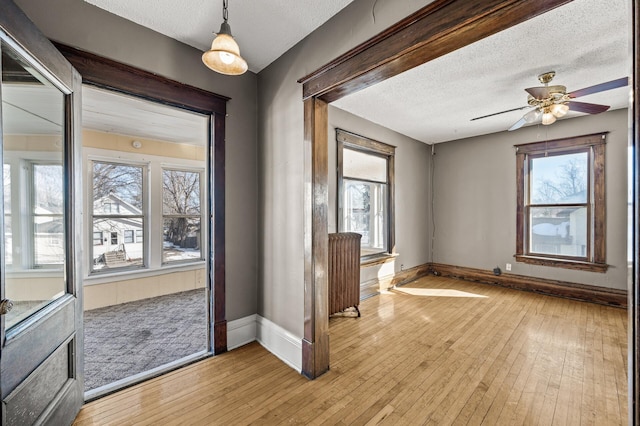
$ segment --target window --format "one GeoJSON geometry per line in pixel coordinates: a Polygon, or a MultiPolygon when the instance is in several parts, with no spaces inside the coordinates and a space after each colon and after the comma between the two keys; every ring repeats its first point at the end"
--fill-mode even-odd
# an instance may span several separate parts
{"type": "Polygon", "coordinates": [[[606,132],[594,135],[517,145],[517,195],[518,203],[516,260],[527,263],[600,272],[606,272],[605,241],[604,161],[606,132]]]}
{"type": "Polygon", "coordinates": [[[394,189],[393,184],[395,147],[341,130],[336,128],[338,148],[338,228],[339,232],[355,232],[361,234],[361,255],[364,260],[392,254],[394,249],[394,189]]]}
{"type": "Polygon", "coordinates": [[[100,231],[96,231],[98,232],[93,232],[93,245],[103,245],[103,233],[100,231]]]}
{"type": "Polygon", "coordinates": [[[60,270],[65,261],[64,194],[62,164],[24,158],[8,155],[10,163],[3,165],[5,240],[5,265],[15,272],[41,268],[60,270]]]}
{"type": "Polygon", "coordinates": [[[11,164],[3,164],[4,211],[5,241],[5,264],[7,267],[11,267],[13,260],[13,242],[12,221],[11,188],[12,184],[11,175],[11,164]]]}
{"type": "Polygon", "coordinates": [[[140,165],[124,164],[96,161],[92,161],[92,199],[93,199],[91,220],[94,238],[92,272],[135,267],[145,267],[143,242],[133,242],[134,231],[143,230],[147,221],[144,208],[145,190],[144,176],[146,168],[140,165]],[[104,240],[104,244],[95,244],[95,235],[105,233],[110,237],[104,240]]]}
{"type": "Polygon", "coordinates": [[[185,261],[202,260],[201,243],[201,195],[200,186],[201,174],[197,171],[163,169],[163,242],[162,259],[163,263],[185,261]]]}
{"type": "Polygon", "coordinates": [[[136,238],[136,242],[138,243],[142,243],[143,241],[143,230],[141,229],[139,229],[135,231],[136,238]]]}
{"type": "Polygon", "coordinates": [[[134,243],[134,231],[132,230],[125,230],[124,233],[124,243],[134,243]]]}
{"type": "Polygon", "coordinates": [[[64,263],[64,219],[63,215],[64,209],[63,178],[62,168],[61,164],[53,164],[31,163],[31,176],[33,189],[30,225],[34,236],[33,243],[33,266],[37,268],[48,267],[58,267],[64,263]]]}

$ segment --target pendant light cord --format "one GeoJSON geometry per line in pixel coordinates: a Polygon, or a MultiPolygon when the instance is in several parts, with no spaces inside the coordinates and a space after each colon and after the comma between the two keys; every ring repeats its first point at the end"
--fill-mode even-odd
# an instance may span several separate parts
{"type": "Polygon", "coordinates": [[[223,19],[226,23],[228,20],[228,0],[223,0],[223,19]]]}

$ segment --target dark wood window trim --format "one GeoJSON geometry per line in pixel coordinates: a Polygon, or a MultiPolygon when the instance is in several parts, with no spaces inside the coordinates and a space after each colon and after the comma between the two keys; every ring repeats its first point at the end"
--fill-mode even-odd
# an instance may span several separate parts
{"type": "Polygon", "coordinates": [[[337,207],[338,229],[341,233],[343,229],[343,192],[344,188],[343,165],[343,152],[344,148],[350,149],[385,158],[387,163],[387,188],[388,192],[387,199],[388,205],[387,218],[387,251],[364,256],[361,257],[361,265],[372,265],[378,263],[383,263],[389,259],[396,256],[395,249],[395,192],[394,187],[395,173],[394,169],[395,147],[342,129],[336,128],[337,154],[337,207]]]}
{"type": "Polygon", "coordinates": [[[210,216],[207,220],[211,221],[209,251],[206,255],[211,264],[209,278],[212,282],[211,307],[208,317],[213,319],[212,348],[214,355],[227,351],[227,328],[225,298],[225,127],[226,103],[230,98],[187,85],[107,58],[54,42],[55,46],[72,65],[78,70],[82,77],[82,83],[115,91],[210,116],[209,138],[211,145],[207,152],[207,161],[210,165],[208,179],[212,193],[207,199],[210,216]]]}
{"type": "Polygon", "coordinates": [[[605,191],[605,145],[607,132],[594,134],[532,143],[515,145],[516,151],[517,212],[516,225],[516,250],[515,257],[516,261],[530,264],[604,273],[608,267],[606,263],[606,214],[605,191]],[[550,154],[568,154],[575,152],[589,152],[589,160],[588,199],[587,199],[589,231],[588,245],[586,259],[563,256],[542,255],[535,253],[530,253],[527,237],[529,228],[528,211],[528,194],[529,178],[528,163],[530,158],[550,154]]]}

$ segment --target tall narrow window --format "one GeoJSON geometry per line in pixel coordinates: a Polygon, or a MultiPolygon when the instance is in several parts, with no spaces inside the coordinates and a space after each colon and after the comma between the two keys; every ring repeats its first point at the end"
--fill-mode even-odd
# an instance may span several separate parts
{"type": "Polygon", "coordinates": [[[201,194],[200,185],[201,173],[196,171],[164,169],[163,175],[163,263],[199,260],[203,259],[201,248],[201,194]]]}
{"type": "Polygon", "coordinates": [[[394,239],[393,172],[395,147],[338,129],[336,131],[338,146],[338,228],[340,232],[353,232],[361,234],[361,255],[363,260],[391,254],[394,248],[394,239]]]}
{"type": "Polygon", "coordinates": [[[145,265],[144,258],[145,249],[142,242],[136,242],[130,237],[134,231],[143,231],[146,225],[146,216],[144,210],[144,166],[93,161],[93,202],[92,217],[93,235],[105,235],[109,237],[103,239],[104,244],[93,244],[93,258],[92,271],[102,271],[122,268],[141,267],[145,265]]]}
{"type": "Polygon", "coordinates": [[[604,151],[605,133],[551,141],[517,145],[518,200],[516,260],[524,262],[545,265],[604,272],[606,268],[605,259],[604,151]]]}
{"type": "Polygon", "coordinates": [[[5,264],[7,268],[11,268],[13,263],[13,242],[12,219],[11,188],[12,184],[11,175],[11,164],[3,164],[4,213],[5,239],[5,264]]]}
{"type": "Polygon", "coordinates": [[[32,242],[33,246],[33,266],[37,268],[48,267],[58,267],[64,263],[64,222],[63,218],[64,204],[62,164],[49,164],[31,163],[33,195],[33,202],[31,210],[31,222],[34,238],[32,242]]]}

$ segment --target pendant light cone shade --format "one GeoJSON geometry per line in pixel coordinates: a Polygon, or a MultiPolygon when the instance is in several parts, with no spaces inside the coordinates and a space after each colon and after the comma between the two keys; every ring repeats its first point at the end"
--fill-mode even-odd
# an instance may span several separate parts
{"type": "Polygon", "coordinates": [[[231,34],[231,30],[228,23],[224,21],[221,26],[220,30],[212,42],[211,49],[203,53],[202,58],[204,64],[211,69],[219,73],[229,75],[240,75],[246,72],[248,68],[247,62],[241,57],[239,47],[231,34]]]}

